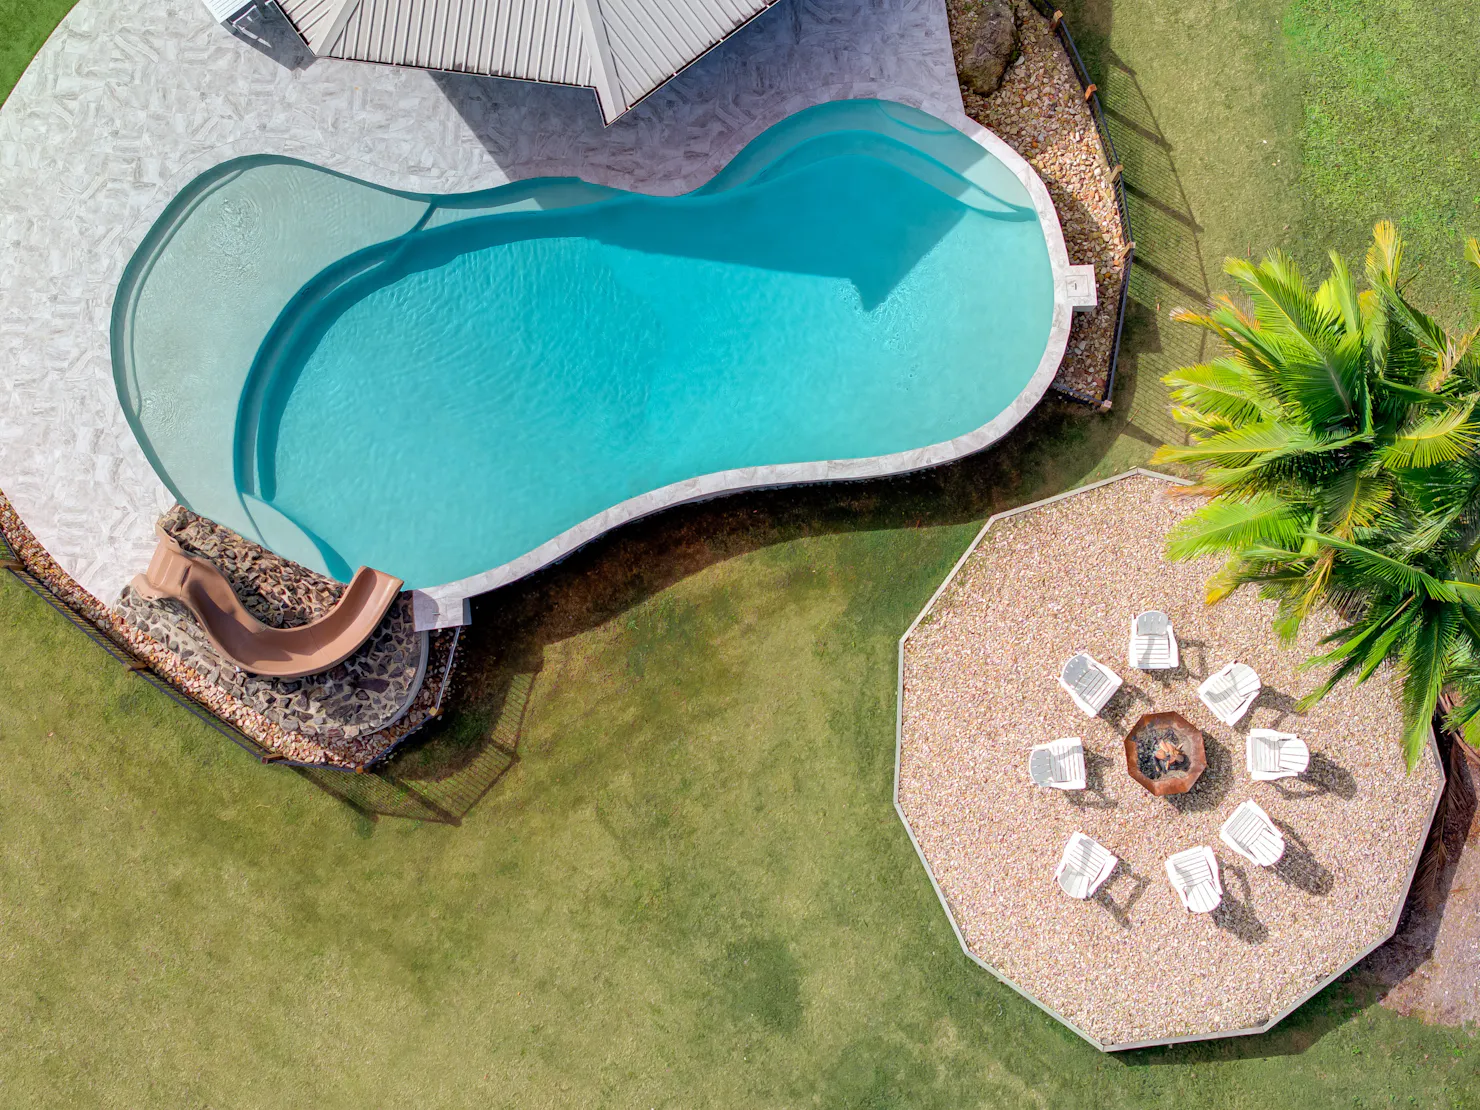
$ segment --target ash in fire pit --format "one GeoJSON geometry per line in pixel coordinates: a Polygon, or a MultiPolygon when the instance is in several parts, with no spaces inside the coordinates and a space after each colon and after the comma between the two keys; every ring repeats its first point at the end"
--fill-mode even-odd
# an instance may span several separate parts
{"type": "Polygon", "coordinates": [[[1143,715],[1124,740],[1129,774],[1151,793],[1159,796],[1187,792],[1206,768],[1205,752],[1201,733],[1178,713],[1165,712],[1143,715]]]}
{"type": "Polygon", "coordinates": [[[1190,763],[1189,757],[1179,744],[1176,732],[1171,727],[1148,727],[1136,735],[1138,768],[1150,779],[1160,779],[1170,772],[1186,770],[1190,763]]]}

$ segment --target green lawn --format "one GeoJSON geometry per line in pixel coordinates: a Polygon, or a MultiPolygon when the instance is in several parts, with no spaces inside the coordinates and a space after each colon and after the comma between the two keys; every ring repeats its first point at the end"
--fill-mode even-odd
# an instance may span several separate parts
{"type": "MultiPolygon", "coordinates": [[[[1340,983],[1266,1037],[1104,1058],[964,959],[891,807],[895,640],[990,511],[1142,461],[1168,431],[1154,374],[1195,352],[1196,336],[1166,324],[1166,310],[1216,287],[1220,255],[1287,242],[1312,263],[1328,241],[1358,250],[1374,218],[1398,217],[1428,263],[1423,286],[1454,309],[1465,303],[1451,260],[1463,232],[1478,231],[1475,108],[1480,26],[1465,3],[1162,1],[1069,6],[1115,116],[1143,260],[1115,415],[1099,419],[1052,401],[987,456],[905,481],[747,496],[673,512],[600,543],[560,567],[478,605],[460,707],[430,747],[399,760],[395,773],[453,809],[470,799],[489,737],[517,741],[520,759],[456,827],[364,815],[289,772],[260,766],[116,665],[7,576],[0,576],[0,753],[0,1106],[170,1107],[1171,1107],[1480,1106],[1479,1056],[1470,1035],[1393,1016],[1354,983],[1340,983]]],[[[0,2],[0,81],[10,81],[65,5],[0,2]]]]}

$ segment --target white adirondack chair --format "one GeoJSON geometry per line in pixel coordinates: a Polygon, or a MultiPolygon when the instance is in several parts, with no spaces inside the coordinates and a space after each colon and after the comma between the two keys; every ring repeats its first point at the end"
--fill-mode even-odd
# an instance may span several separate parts
{"type": "Polygon", "coordinates": [[[1178,853],[1167,859],[1165,866],[1168,877],[1187,911],[1191,913],[1207,913],[1215,909],[1221,902],[1222,890],[1216,858],[1209,847],[1199,846],[1178,853]]]}
{"type": "Polygon", "coordinates": [[[1070,896],[1079,899],[1088,899],[1114,870],[1119,859],[1092,838],[1081,832],[1075,832],[1069,839],[1060,862],[1054,873],[1054,879],[1062,890],[1070,896]]]}
{"type": "Polygon", "coordinates": [[[1029,763],[1030,778],[1036,785],[1063,790],[1084,790],[1087,784],[1086,766],[1082,741],[1080,737],[1071,737],[1044,744],[1036,745],[1030,750],[1029,763]]]}
{"type": "Polygon", "coordinates": [[[216,22],[225,24],[230,22],[255,4],[256,0],[203,0],[205,7],[216,22]]]}
{"type": "Polygon", "coordinates": [[[1198,695],[1218,719],[1225,724],[1233,726],[1246,714],[1262,688],[1258,675],[1251,667],[1234,661],[1221,669],[1199,686],[1198,695]]]}
{"type": "Polygon", "coordinates": [[[1089,717],[1095,717],[1122,683],[1120,677],[1086,653],[1081,652],[1069,659],[1063,667],[1059,681],[1080,709],[1089,717]]]}
{"type": "Polygon", "coordinates": [[[1256,781],[1271,781],[1300,774],[1308,768],[1310,759],[1309,747],[1294,734],[1283,733],[1268,729],[1251,729],[1246,742],[1246,762],[1249,775],[1256,781]]]}
{"type": "Polygon", "coordinates": [[[1285,841],[1282,833],[1263,809],[1254,800],[1247,800],[1238,806],[1220,829],[1220,838],[1227,846],[1260,866],[1269,867],[1280,861],[1285,851],[1285,841]]]}
{"type": "Polygon", "coordinates": [[[1172,669],[1179,664],[1179,650],[1169,617],[1162,611],[1145,611],[1131,620],[1128,660],[1131,667],[1143,670],[1172,669]]]}

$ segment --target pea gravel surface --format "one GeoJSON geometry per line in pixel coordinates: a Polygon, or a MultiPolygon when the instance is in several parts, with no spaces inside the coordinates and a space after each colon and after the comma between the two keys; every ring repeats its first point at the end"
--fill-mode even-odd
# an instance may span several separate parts
{"type": "Polygon", "coordinates": [[[1273,605],[1247,589],[1208,607],[1203,586],[1218,560],[1171,563],[1162,556],[1167,531],[1200,503],[1164,480],[1138,474],[996,522],[905,642],[898,800],[970,950],[1006,979],[1106,1046],[1244,1031],[1264,1025],[1391,935],[1443,778],[1432,749],[1409,774],[1400,755],[1401,715],[1392,674],[1381,671],[1364,685],[1344,684],[1305,715],[1294,704],[1317,684],[1318,672],[1298,668],[1335,623],[1321,614],[1309,620],[1295,644],[1281,647],[1270,628],[1273,605]],[[1128,777],[1122,739],[1144,712],[1175,710],[1203,731],[1209,767],[1189,794],[1156,799],[1128,777]],[[1224,902],[1212,915],[1188,915],[1165,877],[1164,859],[1195,844],[1212,846],[1220,864],[1224,902]],[[1299,778],[1255,784],[1244,769],[1244,739],[1253,726],[1300,734],[1312,751],[1311,768],[1299,778]],[[1285,859],[1266,870],[1239,856],[1218,840],[1218,829],[1238,804],[1252,797],[1285,832],[1285,859]],[[1090,901],[1074,900],[1060,891],[1051,877],[1071,833],[1087,832],[1121,859],[1115,872],[1090,901]],[[1253,665],[1265,685],[1249,714],[1234,729],[1220,724],[1197,698],[1196,686],[1231,659],[1253,665]],[[1090,789],[1071,793],[1035,788],[1026,774],[1030,746],[1069,735],[1083,737],[1090,789]],[[1131,617],[1152,607],[1168,613],[1181,646],[1181,666],[1172,671],[1138,672],[1126,662],[1131,617]],[[1085,649],[1125,679],[1100,716],[1086,719],[1056,682],[1063,661],[1085,649]]]}

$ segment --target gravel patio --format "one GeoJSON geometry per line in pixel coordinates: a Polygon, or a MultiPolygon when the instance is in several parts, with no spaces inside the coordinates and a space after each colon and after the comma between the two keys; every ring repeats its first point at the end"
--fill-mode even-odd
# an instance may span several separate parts
{"type": "Polygon", "coordinates": [[[898,803],[971,954],[1102,1047],[1114,1048],[1261,1030],[1391,935],[1443,781],[1432,749],[1409,775],[1399,749],[1401,718],[1390,675],[1380,674],[1363,686],[1344,685],[1303,716],[1294,703],[1316,685],[1317,673],[1297,668],[1332,623],[1312,618],[1296,644],[1281,648],[1269,628],[1273,606],[1245,590],[1211,608],[1204,603],[1204,583],[1218,560],[1173,564],[1162,558],[1165,533],[1197,504],[1162,478],[1136,474],[994,523],[903,643],[898,803]],[[1203,731],[1209,768],[1188,795],[1154,798],[1127,776],[1122,738],[1142,713],[1177,710],[1203,731]],[[1202,844],[1213,847],[1222,871],[1223,903],[1211,916],[1186,914],[1166,878],[1162,862],[1175,851],[1202,844]],[[1287,854],[1274,869],[1256,867],[1220,843],[1217,829],[1238,804],[1252,797],[1284,830],[1287,854]],[[1296,732],[1311,746],[1311,766],[1300,778],[1254,784],[1244,768],[1244,737],[1253,726],[1296,732]],[[1074,831],[1087,832],[1121,858],[1118,869],[1090,901],[1067,898],[1051,880],[1065,842],[1074,831]],[[1212,671],[1235,658],[1255,667],[1264,691],[1236,729],[1221,725],[1197,699],[1196,685],[1212,671]],[[1140,673],[1125,662],[1130,618],[1148,607],[1169,612],[1183,653],[1177,670],[1140,673]],[[1083,737],[1090,789],[1071,793],[1034,788],[1026,774],[1032,744],[1067,736],[1083,737]],[[1097,718],[1087,719],[1056,684],[1062,662],[1082,648],[1119,673],[1125,683],[1097,718]]]}

